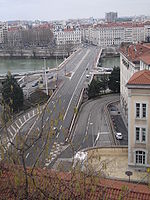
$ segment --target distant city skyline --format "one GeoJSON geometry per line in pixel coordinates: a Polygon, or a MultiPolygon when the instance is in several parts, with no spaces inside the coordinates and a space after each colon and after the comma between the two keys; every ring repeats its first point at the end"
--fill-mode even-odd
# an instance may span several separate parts
{"type": "Polygon", "coordinates": [[[150,5],[150,0],[128,0],[124,1],[116,0],[95,0],[91,1],[83,0],[54,0],[56,1],[48,0],[25,0],[27,1],[21,0],[0,0],[0,21],[19,20],[45,20],[49,21],[54,20],[61,20],[87,18],[91,17],[98,18],[105,18],[105,13],[111,11],[118,12],[118,17],[128,16],[143,15],[150,15],[149,9],[150,5]]]}

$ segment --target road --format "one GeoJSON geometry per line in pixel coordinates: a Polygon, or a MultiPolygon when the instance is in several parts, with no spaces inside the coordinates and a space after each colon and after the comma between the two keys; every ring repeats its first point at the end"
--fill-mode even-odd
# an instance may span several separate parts
{"type": "Polygon", "coordinates": [[[75,128],[73,132],[73,135],[71,143],[68,147],[61,155],[59,158],[72,158],[75,153],[89,147],[98,146],[100,147],[109,146],[115,145],[114,140],[112,136],[112,134],[109,129],[109,126],[107,116],[105,109],[106,105],[107,104],[112,101],[115,101],[119,99],[119,95],[108,95],[100,98],[96,100],[91,101],[83,106],[83,107],[80,111],[79,117],[78,117],[75,128]]]}
{"type": "Polygon", "coordinates": [[[26,153],[26,161],[27,165],[31,166],[35,161],[37,156],[40,160],[43,166],[49,166],[56,157],[56,151],[61,152],[69,146],[65,142],[68,136],[68,130],[74,113],[74,109],[76,106],[82,89],[84,85],[86,80],[86,76],[90,69],[94,66],[96,58],[100,50],[99,48],[95,47],[90,47],[88,48],[84,48],[79,52],[73,56],[71,60],[67,63],[65,67],[58,72],[58,78],[63,79],[62,84],[57,92],[51,100],[48,105],[43,116],[39,116],[35,121],[34,117],[30,122],[30,126],[26,125],[22,127],[20,131],[20,135],[26,135],[27,141],[29,143],[37,137],[37,130],[43,130],[43,137],[37,141],[37,143],[32,146],[26,153]],[[48,158],[45,162],[46,156],[42,155],[40,158],[39,152],[44,147],[44,143],[47,142],[46,131],[54,132],[53,137],[49,140],[47,151],[48,158]],[[60,115],[63,115],[63,120],[58,120],[60,117],[60,115]],[[64,78],[65,73],[70,75],[64,78]],[[28,126],[28,131],[26,130],[28,126]]]}

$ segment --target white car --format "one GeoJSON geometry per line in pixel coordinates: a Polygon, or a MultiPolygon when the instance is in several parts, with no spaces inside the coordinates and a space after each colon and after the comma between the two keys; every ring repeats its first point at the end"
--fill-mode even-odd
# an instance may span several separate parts
{"type": "Polygon", "coordinates": [[[122,140],[123,136],[122,137],[122,133],[117,132],[116,135],[116,139],[121,140],[122,140]]]}

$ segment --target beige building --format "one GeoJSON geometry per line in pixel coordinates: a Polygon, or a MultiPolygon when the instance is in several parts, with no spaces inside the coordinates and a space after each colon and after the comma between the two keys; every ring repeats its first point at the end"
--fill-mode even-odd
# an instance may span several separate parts
{"type": "Polygon", "coordinates": [[[127,124],[128,114],[128,90],[126,86],[127,83],[131,77],[134,73],[140,70],[146,69],[150,69],[150,44],[148,43],[142,43],[144,44],[137,43],[139,44],[134,44],[126,46],[123,46],[120,50],[120,99],[122,111],[127,124]]]}
{"type": "Polygon", "coordinates": [[[128,92],[128,163],[129,167],[133,167],[138,170],[143,170],[150,166],[150,71],[148,70],[142,70],[137,72],[130,78],[130,79],[127,84],[128,92]]]}

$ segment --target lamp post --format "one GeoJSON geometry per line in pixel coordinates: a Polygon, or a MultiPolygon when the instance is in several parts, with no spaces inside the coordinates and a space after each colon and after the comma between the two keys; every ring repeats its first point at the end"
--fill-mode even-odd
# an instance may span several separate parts
{"type": "Polygon", "coordinates": [[[44,56],[43,60],[44,58],[44,66],[45,78],[46,92],[47,96],[48,94],[48,85],[46,71],[46,58],[44,56]]]}

